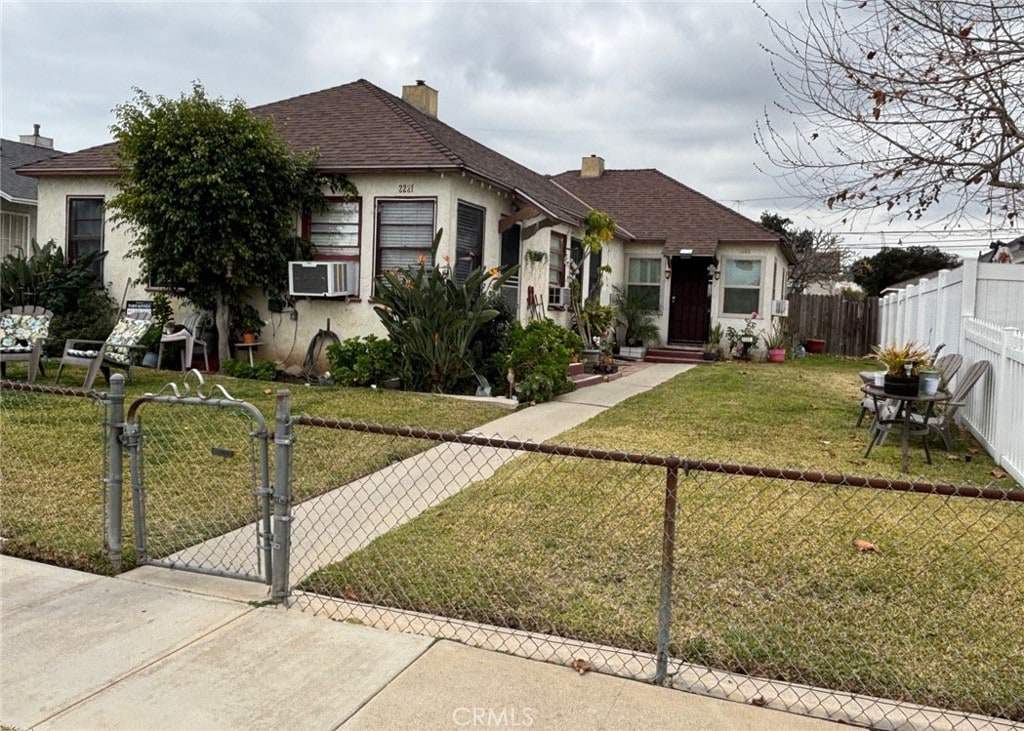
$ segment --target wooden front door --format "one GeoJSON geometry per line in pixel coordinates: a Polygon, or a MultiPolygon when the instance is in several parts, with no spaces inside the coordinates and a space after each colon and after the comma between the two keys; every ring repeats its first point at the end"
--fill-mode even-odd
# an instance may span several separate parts
{"type": "Polygon", "coordinates": [[[675,257],[672,259],[668,333],[668,342],[705,342],[709,336],[710,306],[707,267],[710,259],[686,259],[675,257]]]}

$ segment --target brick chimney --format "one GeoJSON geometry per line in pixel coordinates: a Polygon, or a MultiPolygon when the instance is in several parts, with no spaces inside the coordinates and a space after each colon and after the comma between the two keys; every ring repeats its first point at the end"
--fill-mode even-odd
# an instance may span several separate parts
{"type": "Polygon", "coordinates": [[[417,80],[415,85],[404,85],[402,92],[402,99],[430,117],[437,119],[438,103],[438,91],[425,84],[424,80],[417,80]]]}
{"type": "Polygon", "coordinates": [[[581,169],[581,178],[598,178],[602,176],[605,170],[605,160],[601,157],[593,154],[588,157],[582,158],[581,169]]]}
{"type": "Polygon", "coordinates": [[[33,124],[33,133],[30,135],[19,135],[19,142],[23,144],[31,145],[48,149],[53,149],[54,146],[52,138],[45,137],[40,135],[40,124],[33,124]]]}

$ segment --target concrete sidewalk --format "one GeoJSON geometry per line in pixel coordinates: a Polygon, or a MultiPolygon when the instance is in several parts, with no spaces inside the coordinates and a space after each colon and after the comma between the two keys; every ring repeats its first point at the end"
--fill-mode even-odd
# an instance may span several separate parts
{"type": "MultiPolygon", "coordinates": [[[[429,729],[516,727],[546,729],[821,729],[830,723],[593,673],[581,676],[570,668],[527,660],[454,643],[337,622],[261,603],[268,593],[263,585],[145,566],[116,578],[101,577],[0,555],[0,726],[21,729],[429,729]]],[[[578,391],[554,402],[517,412],[479,428],[480,433],[539,440],[548,439],[619,402],[675,375],[688,366],[646,367],[625,378],[578,391]]]]}

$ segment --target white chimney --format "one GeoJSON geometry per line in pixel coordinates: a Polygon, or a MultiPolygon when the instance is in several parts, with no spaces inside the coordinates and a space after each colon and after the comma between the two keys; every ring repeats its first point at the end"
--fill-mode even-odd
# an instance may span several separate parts
{"type": "Polygon", "coordinates": [[[605,170],[605,162],[602,157],[595,155],[589,155],[591,156],[582,158],[581,167],[581,178],[598,178],[602,176],[605,170]]]}
{"type": "Polygon", "coordinates": [[[34,132],[30,135],[19,135],[19,143],[50,149],[54,149],[53,138],[44,137],[40,135],[40,124],[33,124],[34,132]]]}
{"type": "Polygon", "coordinates": [[[433,118],[437,118],[438,104],[438,91],[425,84],[424,80],[417,80],[415,85],[403,85],[402,99],[425,114],[433,118]]]}

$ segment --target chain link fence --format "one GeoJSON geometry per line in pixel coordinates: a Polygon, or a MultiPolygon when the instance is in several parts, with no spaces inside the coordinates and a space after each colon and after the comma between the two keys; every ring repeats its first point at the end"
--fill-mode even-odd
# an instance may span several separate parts
{"type": "Polygon", "coordinates": [[[0,484],[2,488],[2,509],[0,513],[0,535],[3,553],[101,573],[113,573],[115,569],[106,559],[104,541],[108,524],[107,499],[109,403],[105,393],[89,390],[51,387],[0,380],[0,484]]]}
{"type": "Polygon", "coordinates": [[[291,552],[294,603],[305,610],[391,629],[433,635],[528,657],[670,684],[687,690],[878,728],[992,728],[1024,721],[1024,550],[1024,493],[774,469],[517,442],[480,435],[459,435],[300,416],[295,422],[294,486],[296,495],[312,496],[295,505],[291,552]],[[400,454],[400,441],[431,440],[429,450],[354,479],[348,464],[400,454]]]}

